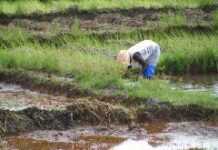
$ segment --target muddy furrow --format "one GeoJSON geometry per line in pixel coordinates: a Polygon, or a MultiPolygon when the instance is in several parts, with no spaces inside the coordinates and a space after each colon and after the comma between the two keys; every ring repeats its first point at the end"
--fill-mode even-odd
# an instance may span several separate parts
{"type": "Polygon", "coordinates": [[[151,16],[151,14],[160,13],[167,13],[171,12],[172,13],[176,13],[180,11],[189,12],[197,12],[202,11],[206,13],[210,13],[213,11],[218,9],[218,5],[211,5],[209,6],[205,6],[201,8],[177,8],[173,7],[155,8],[150,8],[138,7],[126,9],[114,8],[116,9],[107,9],[87,10],[80,10],[77,8],[70,8],[64,11],[47,13],[47,14],[34,13],[25,15],[15,14],[12,15],[8,14],[0,14],[0,18],[3,19],[17,19],[15,18],[22,19],[28,19],[42,21],[50,21],[58,17],[70,16],[82,18],[87,18],[92,19],[103,14],[119,14],[125,16],[134,16],[139,15],[146,14],[149,16],[151,16]]]}
{"type": "Polygon", "coordinates": [[[41,15],[34,14],[25,16],[14,16],[0,15],[0,25],[5,26],[16,27],[20,27],[26,29],[30,31],[45,32],[53,32],[59,28],[58,30],[67,31],[67,32],[72,31],[73,26],[76,24],[82,29],[89,30],[105,30],[119,28],[119,29],[124,26],[127,27],[137,27],[135,28],[143,27],[147,27],[151,28],[155,23],[158,24],[162,16],[175,16],[180,15],[184,16],[187,22],[187,26],[197,23],[195,22],[204,24],[207,23],[212,24],[213,20],[213,14],[216,7],[209,9],[204,8],[188,9],[178,9],[172,8],[152,9],[138,8],[128,9],[123,9],[107,10],[85,11],[74,9],[70,9],[65,12],[60,12],[41,15]]]}

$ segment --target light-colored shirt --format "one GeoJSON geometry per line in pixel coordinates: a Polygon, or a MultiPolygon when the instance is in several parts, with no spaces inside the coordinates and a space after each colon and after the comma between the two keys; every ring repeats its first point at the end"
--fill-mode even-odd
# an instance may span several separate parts
{"type": "MultiPolygon", "coordinates": [[[[160,53],[161,53],[159,44],[158,44],[151,40],[145,40],[141,42],[140,42],[128,49],[128,54],[129,52],[131,59],[135,53],[138,52],[141,54],[147,65],[148,64],[156,66],[158,62],[160,57],[160,53]]],[[[132,59],[132,63],[133,67],[139,67],[140,65],[132,59]]]]}

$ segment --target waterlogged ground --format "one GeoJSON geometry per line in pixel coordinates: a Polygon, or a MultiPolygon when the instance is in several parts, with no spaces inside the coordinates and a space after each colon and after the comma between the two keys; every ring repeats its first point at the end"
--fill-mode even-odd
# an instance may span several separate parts
{"type": "Polygon", "coordinates": [[[214,95],[218,97],[218,76],[216,75],[204,75],[206,76],[200,75],[196,75],[194,76],[186,76],[181,78],[177,78],[173,80],[169,81],[172,83],[173,88],[178,88],[184,90],[188,92],[194,91],[201,92],[210,92],[214,95]]]}
{"type": "Polygon", "coordinates": [[[46,110],[53,109],[63,109],[68,105],[70,104],[70,100],[67,98],[63,96],[54,96],[46,94],[36,92],[28,90],[29,89],[24,89],[21,87],[17,85],[11,84],[0,83],[0,109],[14,110],[17,111],[30,107],[37,107],[41,109],[48,109],[46,110]]]}
{"type": "MultiPolygon", "coordinates": [[[[107,149],[116,150],[130,150],[134,149],[141,150],[170,150],[168,149],[176,150],[196,148],[205,149],[218,149],[218,123],[192,122],[172,123],[159,122],[155,123],[149,123],[143,124],[137,127],[119,126],[111,126],[107,127],[101,126],[92,127],[94,126],[75,127],[70,130],[60,131],[52,130],[36,131],[28,133],[21,133],[15,136],[9,136],[4,139],[4,149],[15,150],[70,150],[75,149],[80,150],[109,150],[107,149]]],[[[63,96],[53,96],[28,90],[16,85],[0,83],[0,109],[16,110],[21,110],[28,107],[37,107],[41,109],[63,109],[72,103],[72,98],[71,100],[63,96]]],[[[210,83],[217,84],[214,79],[210,83]]],[[[194,80],[190,80],[188,83],[192,84],[194,80]]],[[[184,81],[179,83],[185,83],[184,81]]]]}
{"type": "Polygon", "coordinates": [[[7,148],[17,150],[59,150],[61,149],[66,150],[70,150],[74,149],[83,150],[87,149],[96,150],[105,150],[109,149],[114,150],[130,150],[134,149],[141,150],[171,150],[169,149],[176,150],[196,148],[211,149],[213,150],[218,149],[218,125],[213,123],[193,122],[183,122],[181,123],[162,123],[146,124],[140,128],[129,129],[128,127],[117,126],[111,127],[81,127],[66,131],[37,131],[30,133],[21,134],[18,136],[13,136],[5,138],[6,142],[7,148]]]}

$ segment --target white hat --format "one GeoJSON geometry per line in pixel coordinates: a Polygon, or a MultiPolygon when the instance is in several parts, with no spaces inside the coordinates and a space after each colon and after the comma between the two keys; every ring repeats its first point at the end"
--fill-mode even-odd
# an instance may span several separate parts
{"type": "Polygon", "coordinates": [[[125,65],[129,65],[130,63],[130,56],[127,50],[121,50],[118,54],[116,58],[117,62],[125,65]]]}

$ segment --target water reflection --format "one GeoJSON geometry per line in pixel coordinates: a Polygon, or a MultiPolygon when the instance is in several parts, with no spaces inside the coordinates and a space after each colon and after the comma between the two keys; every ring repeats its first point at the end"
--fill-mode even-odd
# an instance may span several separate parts
{"type": "Polygon", "coordinates": [[[213,95],[218,96],[218,75],[195,75],[191,76],[176,77],[172,77],[170,78],[170,82],[173,86],[173,88],[178,89],[182,89],[188,92],[190,91],[205,92],[212,92],[213,95]]]}
{"type": "Polygon", "coordinates": [[[18,136],[12,137],[8,137],[6,140],[8,144],[9,148],[21,150],[61,150],[59,149],[66,150],[79,149],[86,150],[131,150],[135,149],[140,150],[178,150],[198,148],[201,149],[218,149],[218,128],[217,123],[193,122],[182,122],[180,123],[160,123],[150,124],[146,124],[144,128],[128,129],[128,127],[115,126],[111,128],[97,127],[90,127],[76,128],[72,130],[64,131],[37,131],[30,133],[22,134],[18,136]],[[147,130],[146,132],[145,127],[147,130]]]}
{"type": "Polygon", "coordinates": [[[71,104],[71,101],[67,98],[63,96],[55,96],[47,94],[45,94],[33,91],[27,89],[23,89],[22,87],[17,85],[11,84],[0,83],[0,109],[17,111],[25,109],[29,107],[37,107],[41,109],[47,109],[45,110],[56,109],[65,109],[66,106],[71,104]]]}

